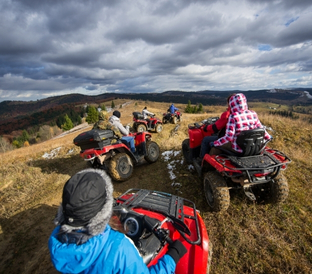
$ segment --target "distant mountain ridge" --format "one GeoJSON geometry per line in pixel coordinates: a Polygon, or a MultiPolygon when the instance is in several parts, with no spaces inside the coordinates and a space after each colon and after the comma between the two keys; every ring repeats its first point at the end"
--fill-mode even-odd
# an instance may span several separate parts
{"type": "MultiPolygon", "coordinates": [[[[207,90],[190,92],[175,90],[171,90],[160,93],[106,93],[94,96],[78,94],[70,94],[52,97],[47,98],[35,101],[4,101],[0,103],[0,135],[9,131],[5,130],[6,125],[10,125],[10,130],[24,129],[27,123],[27,119],[33,115],[37,115],[42,112],[61,110],[66,108],[72,108],[79,105],[90,104],[99,104],[119,98],[119,99],[140,100],[160,102],[177,103],[187,104],[189,100],[193,104],[201,103],[204,105],[224,105],[225,100],[230,94],[240,92],[245,93],[249,102],[259,101],[290,105],[312,105],[312,88],[299,88],[295,89],[271,89],[240,91],[241,90],[223,91],[207,90]],[[22,119],[24,123],[19,123],[22,119]],[[20,128],[22,124],[24,128],[20,128]]],[[[44,123],[48,121],[41,121],[44,123]]]]}

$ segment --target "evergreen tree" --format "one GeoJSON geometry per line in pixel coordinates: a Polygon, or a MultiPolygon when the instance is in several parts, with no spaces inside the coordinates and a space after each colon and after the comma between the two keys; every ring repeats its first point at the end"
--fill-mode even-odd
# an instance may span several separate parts
{"type": "Polygon", "coordinates": [[[185,107],[185,112],[188,113],[192,113],[191,101],[189,100],[188,99],[188,104],[186,108],[185,107]]]}
{"type": "Polygon", "coordinates": [[[203,107],[202,103],[200,103],[198,108],[198,112],[202,113],[203,111],[203,107]]]}
{"type": "Polygon", "coordinates": [[[62,126],[65,122],[65,115],[61,115],[57,118],[56,123],[59,128],[62,128],[62,126]]]}
{"type": "Polygon", "coordinates": [[[67,114],[65,116],[65,122],[62,126],[62,129],[66,131],[72,129],[74,127],[73,123],[70,118],[69,118],[67,114]]]}
{"type": "Polygon", "coordinates": [[[114,101],[112,101],[111,106],[112,109],[115,108],[115,104],[114,101]]]}
{"type": "Polygon", "coordinates": [[[29,141],[29,137],[30,139],[28,132],[25,130],[23,130],[21,138],[23,142],[29,141]]]}
{"type": "Polygon", "coordinates": [[[86,122],[88,122],[90,124],[94,123],[98,121],[98,110],[97,112],[96,108],[91,106],[90,108],[89,106],[88,116],[86,118],[86,122]]]}

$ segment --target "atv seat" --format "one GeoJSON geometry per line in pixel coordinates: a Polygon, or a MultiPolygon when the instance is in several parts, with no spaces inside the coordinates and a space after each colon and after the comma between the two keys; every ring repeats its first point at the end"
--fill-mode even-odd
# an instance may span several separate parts
{"type": "Polygon", "coordinates": [[[237,139],[237,143],[239,146],[243,151],[242,153],[236,153],[225,149],[221,147],[215,147],[219,149],[225,154],[233,156],[238,156],[242,157],[247,156],[252,156],[261,154],[264,149],[267,142],[264,140],[265,130],[262,128],[258,128],[256,129],[255,129],[243,131],[238,135],[237,139]]]}

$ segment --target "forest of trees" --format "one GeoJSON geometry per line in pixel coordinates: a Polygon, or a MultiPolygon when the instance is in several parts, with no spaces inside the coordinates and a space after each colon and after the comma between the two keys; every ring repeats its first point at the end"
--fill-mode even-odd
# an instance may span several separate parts
{"type": "MultiPolygon", "coordinates": [[[[18,129],[10,132],[10,124],[13,128],[13,125],[9,123],[2,124],[0,127],[5,128],[4,133],[9,132],[15,134],[7,134],[6,137],[0,135],[0,152],[4,152],[10,150],[26,146],[48,140],[58,135],[64,131],[67,131],[82,123],[82,119],[84,116],[89,125],[98,121],[98,110],[106,110],[106,106],[102,103],[97,107],[90,105],[83,107],[76,107],[70,104],[36,113],[18,120],[18,129]]],[[[115,106],[114,101],[112,101],[111,106],[115,106]]]]}
{"type": "Polygon", "coordinates": [[[185,109],[185,112],[188,113],[202,113],[203,111],[203,105],[200,103],[197,105],[192,106],[191,103],[190,99],[189,101],[188,99],[188,103],[185,109]]]}

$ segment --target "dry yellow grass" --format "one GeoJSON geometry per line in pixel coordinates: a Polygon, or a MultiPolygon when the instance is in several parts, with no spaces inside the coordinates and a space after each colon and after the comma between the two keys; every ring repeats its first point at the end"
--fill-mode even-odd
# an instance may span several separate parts
{"type": "MultiPolygon", "coordinates": [[[[168,169],[168,161],[162,156],[152,165],[143,165],[135,167],[132,177],[127,182],[114,184],[114,195],[116,196],[133,187],[153,189],[177,194],[195,202],[205,222],[210,239],[213,243],[214,251],[211,273],[311,273],[312,265],[312,207],[311,198],[312,164],[311,160],[312,142],[312,125],[300,120],[293,120],[277,116],[268,115],[269,110],[265,113],[266,106],[256,105],[262,123],[274,130],[270,132],[274,138],[270,146],[286,153],[293,160],[285,172],[290,188],[289,199],[283,204],[276,206],[265,204],[252,203],[239,191],[231,193],[231,205],[227,212],[220,214],[210,212],[203,194],[202,181],[193,170],[189,169],[182,161],[181,144],[187,136],[187,124],[212,116],[219,115],[226,107],[203,107],[209,114],[183,114],[179,127],[174,134],[175,124],[164,124],[164,130],[159,134],[153,133],[153,140],[159,144],[162,153],[166,151],[181,151],[177,155],[170,157],[170,163],[174,168],[175,178],[171,179],[168,169]]],[[[74,132],[64,137],[5,153],[0,155],[0,273],[55,273],[49,257],[47,246],[47,240],[54,226],[52,222],[61,199],[62,187],[71,175],[87,166],[79,156],[79,149],[73,143],[73,139],[80,132],[74,132]],[[49,159],[41,157],[58,148],[58,154],[53,158],[49,159]]],[[[169,104],[140,101],[133,101],[119,109],[119,106],[128,100],[114,100],[116,107],[122,113],[121,120],[124,124],[132,123],[132,111],[141,111],[145,105],[161,119],[169,104]]],[[[176,106],[183,110],[185,106],[178,104],[176,106]]]]}

